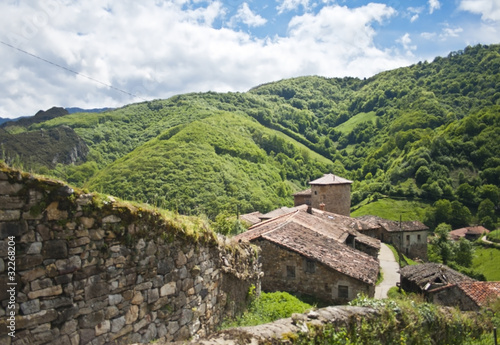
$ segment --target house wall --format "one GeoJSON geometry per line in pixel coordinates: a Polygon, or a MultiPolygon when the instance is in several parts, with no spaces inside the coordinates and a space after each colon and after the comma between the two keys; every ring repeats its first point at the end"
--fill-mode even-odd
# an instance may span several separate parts
{"type": "Polygon", "coordinates": [[[434,292],[432,291],[428,292],[428,298],[432,303],[441,305],[445,306],[456,307],[463,311],[479,311],[480,307],[471,299],[460,289],[455,285],[448,288],[440,289],[434,292]]]}
{"type": "Polygon", "coordinates": [[[426,230],[418,231],[388,232],[383,229],[383,236],[384,240],[389,238],[388,243],[394,244],[400,251],[408,257],[412,259],[420,259],[426,262],[428,258],[427,253],[427,236],[428,234],[426,230]]]}
{"type": "Polygon", "coordinates": [[[98,202],[89,194],[78,195],[68,187],[53,181],[46,182],[12,171],[0,171],[0,295],[0,344],[119,344],[144,343],[165,336],[168,341],[181,340],[209,333],[219,326],[224,317],[233,316],[245,306],[245,298],[251,284],[259,285],[259,268],[255,250],[249,246],[236,246],[209,236],[196,239],[185,235],[175,221],[167,223],[153,211],[134,209],[131,205],[119,206],[109,199],[98,202]]]}
{"type": "Polygon", "coordinates": [[[264,275],[261,282],[263,291],[271,292],[276,291],[283,291],[311,295],[323,300],[335,303],[344,303],[355,298],[361,292],[373,298],[375,291],[375,286],[373,286],[336,271],[316,261],[314,273],[306,272],[307,264],[307,259],[299,254],[281,247],[273,243],[266,240],[261,240],[254,243],[260,246],[261,250],[261,254],[260,258],[264,275]],[[348,286],[348,298],[339,298],[339,286],[348,286]],[[288,277],[287,272],[287,266],[295,267],[295,278],[288,277]]]}
{"type": "Polygon", "coordinates": [[[325,203],[325,211],[347,216],[350,216],[351,196],[351,184],[334,184],[332,185],[311,185],[311,205],[313,208],[320,209],[320,204],[325,203]]]}
{"type": "Polygon", "coordinates": [[[311,202],[311,196],[309,195],[294,195],[294,206],[299,206],[305,204],[310,204],[311,202]]]}

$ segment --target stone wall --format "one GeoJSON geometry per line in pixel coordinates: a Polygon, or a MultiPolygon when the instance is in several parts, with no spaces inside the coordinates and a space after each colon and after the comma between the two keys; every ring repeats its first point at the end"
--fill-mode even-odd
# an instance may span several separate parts
{"type": "Polygon", "coordinates": [[[351,184],[334,184],[332,185],[311,185],[311,206],[317,209],[321,209],[321,204],[325,204],[324,209],[325,211],[342,215],[350,216],[351,196],[351,184]]]}
{"type": "Polygon", "coordinates": [[[170,342],[205,335],[213,331],[225,317],[239,312],[244,305],[246,294],[252,283],[259,287],[259,269],[256,248],[248,246],[230,244],[227,239],[215,236],[201,219],[162,214],[141,207],[119,202],[110,197],[79,193],[59,182],[34,178],[30,175],[10,170],[1,166],[0,178],[0,344],[127,344],[137,342],[145,343],[161,337],[170,342]],[[11,272],[12,258],[15,263],[15,272],[11,272]]]}
{"type": "Polygon", "coordinates": [[[273,291],[284,291],[309,295],[316,297],[326,302],[337,303],[344,303],[357,297],[358,294],[362,293],[373,298],[375,291],[375,287],[334,270],[316,261],[310,263],[308,268],[308,260],[304,257],[292,251],[287,250],[266,240],[261,240],[258,244],[261,249],[262,268],[265,273],[262,279],[262,290],[270,292],[273,291]],[[339,286],[343,286],[348,288],[346,299],[339,295],[339,286]],[[290,277],[287,267],[294,267],[294,277],[290,277]]]}

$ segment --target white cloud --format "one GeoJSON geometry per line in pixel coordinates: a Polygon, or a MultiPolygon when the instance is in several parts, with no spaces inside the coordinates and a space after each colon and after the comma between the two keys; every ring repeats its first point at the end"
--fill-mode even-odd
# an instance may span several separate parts
{"type": "Polygon", "coordinates": [[[408,56],[413,56],[412,50],[413,51],[417,49],[417,46],[415,45],[411,45],[412,41],[409,33],[405,33],[401,38],[396,41],[401,44],[406,52],[408,56]]]}
{"type": "Polygon", "coordinates": [[[302,6],[306,11],[309,7],[309,0],[275,0],[280,4],[277,8],[279,14],[284,13],[282,12],[297,10],[302,6]]]}
{"type": "MultiPolygon", "coordinates": [[[[373,26],[376,22],[382,24],[395,15],[395,10],[385,5],[373,3],[353,9],[336,5],[323,7],[318,13],[307,13],[293,17],[289,22],[287,35],[263,39],[259,39],[247,33],[219,27],[227,11],[220,1],[195,2],[147,0],[140,2],[109,0],[105,9],[100,0],[58,2],[63,0],[48,1],[54,5],[50,11],[37,5],[31,6],[23,2],[12,4],[0,1],[0,31],[6,33],[8,43],[97,80],[142,97],[135,98],[114,89],[56,67],[4,46],[0,44],[0,117],[14,117],[31,114],[55,105],[89,107],[119,106],[147,99],[166,98],[179,93],[209,91],[245,91],[254,86],[265,82],[303,75],[322,75],[328,77],[366,77],[381,71],[410,64],[411,60],[388,49],[379,49],[375,43],[376,33],[373,26]]],[[[260,22],[254,17],[249,16],[247,24],[260,22]]]]}
{"type": "Polygon", "coordinates": [[[459,34],[463,32],[463,29],[461,28],[449,28],[447,27],[446,29],[445,27],[440,35],[441,40],[445,40],[451,37],[456,38],[454,37],[459,37],[459,34]]]}
{"type": "Polygon", "coordinates": [[[461,0],[459,7],[462,10],[471,12],[476,14],[480,14],[483,20],[500,21],[500,0],[461,0]]]}
{"type": "Polygon", "coordinates": [[[250,27],[257,27],[266,24],[267,20],[261,16],[252,12],[247,3],[243,3],[239,8],[236,15],[232,17],[230,22],[230,26],[234,26],[238,22],[242,22],[246,25],[250,27]]]}
{"type": "Polygon", "coordinates": [[[440,4],[439,0],[430,0],[428,1],[429,5],[429,13],[431,14],[436,10],[440,9],[441,4],[440,4]]]}

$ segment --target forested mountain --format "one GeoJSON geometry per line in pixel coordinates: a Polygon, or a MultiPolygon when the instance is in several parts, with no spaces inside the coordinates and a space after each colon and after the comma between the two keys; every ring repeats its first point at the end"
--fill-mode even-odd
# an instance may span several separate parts
{"type": "MultiPolygon", "coordinates": [[[[54,169],[38,166],[28,167],[44,173],[54,174],[75,184],[128,199],[144,201],[186,213],[203,213],[212,218],[223,210],[246,212],[256,210],[265,211],[292,203],[291,193],[306,187],[308,181],[330,171],[353,180],[353,205],[381,196],[421,200],[432,206],[427,210],[426,221],[431,226],[443,221],[459,226],[478,221],[492,228],[497,220],[500,195],[500,45],[482,46],[478,45],[433,61],[381,73],[369,79],[302,77],[261,85],[245,93],[204,93],[179,95],[168,99],[135,104],[101,113],[76,113],[29,125],[22,131],[46,130],[64,125],[72,128],[87,144],[90,153],[80,165],[59,165],[54,169]]],[[[12,134],[20,132],[19,128],[4,129],[12,134]]]]}

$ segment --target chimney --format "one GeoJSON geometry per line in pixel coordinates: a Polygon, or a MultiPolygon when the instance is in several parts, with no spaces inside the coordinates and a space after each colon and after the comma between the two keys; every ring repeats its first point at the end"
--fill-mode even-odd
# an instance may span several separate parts
{"type": "Polygon", "coordinates": [[[312,214],[312,208],[311,203],[310,201],[306,201],[307,207],[307,213],[312,214]]]}
{"type": "Polygon", "coordinates": [[[319,206],[321,211],[324,211],[325,209],[325,204],[323,203],[322,202],[319,206]]]}

